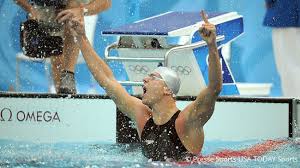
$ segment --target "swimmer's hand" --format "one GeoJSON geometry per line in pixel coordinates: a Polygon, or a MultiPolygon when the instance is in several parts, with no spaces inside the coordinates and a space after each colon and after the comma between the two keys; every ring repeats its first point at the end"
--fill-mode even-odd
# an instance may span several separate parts
{"type": "Polygon", "coordinates": [[[62,23],[69,20],[73,18],[80,18],[84,16],[84,13],[82,8],[80,7],[76,7],[78,8],[72,8],[64,10],[58,13],[56,19],[59,23],[62,23]]]}
{"type": "Polygon", "coordinates": [[[216,29],[215,25],[214,25],[209,22],[207,17],[204,11],[202,9],[201,14],[201,16],[204,22],[200,28],[199,27],[199,32],[203,40],[207,42],[208,45],[216,43],[216,29]]]}
{"type": "Polygon", "coordinates": [[[85,35],[84,17],[83,14],[74,14],[74,11],[70,9],[69,10],[65,10],[60,12],[57,16],[56,18],[59,23],[64,23],[66,24],[66,28],[68,28],[71,32],[74,37],[79,37],[79,38],[85,35]]]}

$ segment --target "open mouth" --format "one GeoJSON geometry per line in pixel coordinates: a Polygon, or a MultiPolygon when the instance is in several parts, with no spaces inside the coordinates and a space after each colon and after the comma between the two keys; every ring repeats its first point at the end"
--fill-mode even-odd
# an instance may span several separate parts
{"type": "Polygon", "coordinates": [[[147,90],[145,86],[143,86],[143,95],[145,95],[147,90]]]}

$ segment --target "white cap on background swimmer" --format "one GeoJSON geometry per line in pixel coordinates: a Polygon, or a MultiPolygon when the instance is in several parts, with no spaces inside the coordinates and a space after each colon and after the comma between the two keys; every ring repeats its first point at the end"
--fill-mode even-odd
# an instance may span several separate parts
{"type": "Polygon", "coordinates": [[[154,68],[153,72],[158,73],[162,78],[166,84],[168,88],[172,91],[174,95],[172,96],[176,97],[175,96],[179,91],[181,82],[179,77],[177,73],[171,69],[166,67],[159,67],[155,69],[154,68]]]}

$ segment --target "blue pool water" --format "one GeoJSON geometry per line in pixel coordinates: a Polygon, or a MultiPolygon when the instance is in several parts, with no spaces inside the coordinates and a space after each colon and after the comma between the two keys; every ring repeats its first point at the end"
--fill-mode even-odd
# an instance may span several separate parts
{"type": "MultiPolygon", "coordinates": [[[[20,142],[5,140],[0,140],[0,167],[84,167],[89,168],[106,167],[104,168],[113,167],[137,167],[181,167],[175,163],[157,162],[152,162],[143,156],[138,145],[113,144],[108,142],[100,143],[82,144],[84,143],[57,143],[53,144],[20,142]]],[[[242,159],[223,160],[218,162],[206,164],[194,164],[186,167],[276,167],[280,168],[285,167],[300,167],[300,145],[290,140],[289,143],[258,158],[252,160],[242,159]]],[[[236,142],[222,141],[206,141],[203,150],[203,155],[208,155],[221,150],[226,149],[238,150],[250,147],[263,141],[253,140],[241,141],[236,142]]]]}

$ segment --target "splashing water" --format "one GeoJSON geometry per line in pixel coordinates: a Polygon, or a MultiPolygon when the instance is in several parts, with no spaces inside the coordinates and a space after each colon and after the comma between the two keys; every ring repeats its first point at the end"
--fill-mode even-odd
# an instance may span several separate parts
{"type": "MultiPolygon", "coordinates": [[[[108,142],[101,142],[85,144],[79,143],[57,143],[53,144],[20,142],[5,140],[0,140],[0,167],[81,167],[181,167],[177,163],[171,162],[153,162],[142,155],[141,149],[138,144],[112,144],[108,142]]],[[[229,166],[244,167],[265,167],[272,164],[272,167],[296,167],[300,165],[300,145],[290,141],[289,143],[276,150],[270,152],[262,156],[251,159],[241,158],[225,158],[209,164],[203,163],[187,165],[189,167],[225,167],[229,166]]],[[[231,142],[227,141],[206,141],[203,150],[203,155],[208,155],[224,149],[237,150],[247,148],[261,142],[256,140],[250,141],[231,142]]]]}

